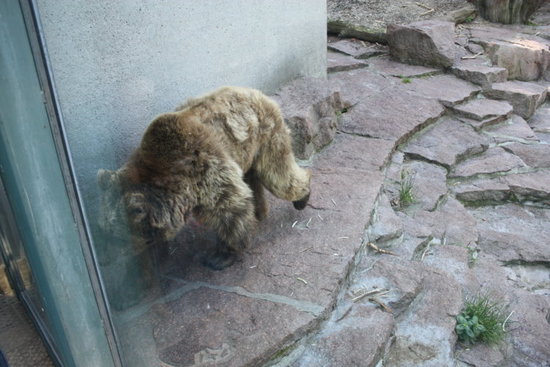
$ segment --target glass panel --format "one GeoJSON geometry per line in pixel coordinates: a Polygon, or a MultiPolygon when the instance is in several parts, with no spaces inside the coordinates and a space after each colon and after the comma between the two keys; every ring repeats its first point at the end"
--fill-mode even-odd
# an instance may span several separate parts
{"type": "MultiPolygon", "coordinates": [[[[227,307],[226,299],[235,300],[234,292],[213,287],[203,292],[199,282],[223,283],[223,273],[210,271],[201,264],[217,243],[216,237],[188,212],[184,229],[173,239],[162,237],[155,215],[179,221],[185,214],[175,211],[165,215],[159,205],[153,185],[143,184],[135,195],[122,195],[121,189],[136,184],[126,176],[119,180],[113,171],[123,167],[139,144],[144,131],[156,115],[173,110],[186,99],[226,85],[246,85],[272,92],[283,83],[299,75],[324,75],[326,68],[323,61],[314,74],[313,60],[326,60],[326,16],[324,1],[207,1],[185,0],[180,2],[36,0],[40,16],[72,160],[103,283],[106,290],[125,366],[192,365],[195,354],[208,353],[209,344],[198,342],[186,348],[186,339],[193,328],[196,340],[203,336],[200,332],[204,329],[214,333],[212,324],[199,313],[209,301],[204,299],[211,294],[218,308],[227,307]],[[309,32],[303,32],[304,20],[307,26],[319,24],[320,38],[308,43],[309,32]],[[182,319],[186,305],[194,317],[191,321],[182,319]],[[147,217],[149,228],[140,228],[140,217],[147,217]],[[141,203],[156,213],[145,213],[141,203]],[[132,219],[133,232],[129,229],[128,213],[132,219]]],[[[228,351],[221,335],[211,342],[222,349],[211,351],[222,358],[228,351]]],[[[219,310],[217,322],[225,322],[219,310]]],[[[246,334],[245,330],[229,330],[233,332],[246,334]]],[[[159,150],[165,142],[158,142],[159,150]]]]}
{"type": "Polygon", "coordinates": [[[27,302],[56,352],[63,366],[112,366],[113,362],[83,256],[80,240],[69,201],[45,105],[45,99],[39,80],[20,4],[17,0],[1,0],[0,5],[0,99],[0,175],[2,184],[0,198],[2,245],[5,258],[22,275],[17,283],[23,287],[23,301],[27,302]],[[32,277],[27,275],[25,257],[32,270],[32,277]]]}

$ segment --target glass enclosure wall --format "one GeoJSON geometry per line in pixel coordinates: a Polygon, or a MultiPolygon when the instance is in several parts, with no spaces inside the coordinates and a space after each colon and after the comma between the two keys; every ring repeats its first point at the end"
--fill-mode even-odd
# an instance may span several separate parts
{"type": "Polygon", "coordinates": [[[127,206],[122,205],[121,189],[125,184],[111,172],[123,166],[139,143],[146,127],[159,114],[173,110],[185,100],[225,85],[242,85],[273,92],[285,82],[299,76],[326,76],[326,8],[323,0],[232,1],[228,2],[187,0],[174,2],[55,0],[35,0],[37,7],[72,161],[93,244],[94,252],[108,299],[119,346],[126,366],[186,365],[193,362],[193,351],[184,351],[188,327],[181,324],[183,313],[179,307],[188,300],[189,280],[204,281],[214,274],[200,263],[209,247],[214,245],[215,237],[194,220],[172,241],[156,241],[156,246],[148,243],[127,228],[127,206]]]}
{"type": "Polygon", "coordinates": [[[45,103],[48,98],[38,72],[41,64],[36,65],[31,44],[34,34],[29,37],[22,8],[17,0],[2,0],[0,4],[0,109],[0,233],[2,256],[20,292],[22,300],[30,309],[44,336],[52,348],[56,358],[64,366],[114,366],[113,360],[96,300],[82,251],[81,240],[70,203],[60,162],[58,146],[55,141],[45,103]]]}

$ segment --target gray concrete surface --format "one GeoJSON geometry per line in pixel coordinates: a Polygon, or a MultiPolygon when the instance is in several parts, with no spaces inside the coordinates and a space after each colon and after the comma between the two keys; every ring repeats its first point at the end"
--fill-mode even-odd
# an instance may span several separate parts
{"type": "Polygon", "coordinates": [[[77,174],[89,205],[95,201],[95,174],[99,168],[117,168],[137,144],[145,127],[158,114],[172,110],[185,99],[224,85],[238,85],[258,88],[266,92],[273,92],[285,82],[300,76],[324,77],[326,73],[326,2],[321,0],[205,1],[164,1],[156,2],[125,0],[119,1],[37,0],[49,57],[77,174]]]}

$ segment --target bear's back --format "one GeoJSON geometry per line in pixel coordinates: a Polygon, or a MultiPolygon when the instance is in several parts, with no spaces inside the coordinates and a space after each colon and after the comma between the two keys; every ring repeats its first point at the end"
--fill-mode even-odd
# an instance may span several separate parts
{"type": "Polygon", "coordinates": [[[223,87],[207,95],[189,100],[176,110],[192,116],[205,125],[213,129],[214,133],[222,142],[226,150],[245,172],[251,166],[255,155],[258,150],[272,135],[273,131],[276,127],[277,121],[271,116],[280,116],[277,105],[261,92],[253,89],[240,87],[223,87]]]}

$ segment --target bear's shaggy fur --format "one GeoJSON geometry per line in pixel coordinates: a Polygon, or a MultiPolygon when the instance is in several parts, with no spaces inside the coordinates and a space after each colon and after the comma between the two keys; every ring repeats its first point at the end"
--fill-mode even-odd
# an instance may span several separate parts
{"type": "Polygon", "coordinates": [[[139,146],[125,165],[117,171],[99,170],[98,180],[103,192],[103,213],[100,222],[103,228],[117,229],[117,219],[124,215],[132,233],[150,242],[171,240],[185,224],[187,216],[191,213],[203,223],[217,232],[220,241],[216,254],[209,259],[207,265],[217,269],[230,265],[238,253],[248,245],[258,221],[267,215],[267,204],[263,194],[263,186],[277,197],[293,202],[296,209],[304,209],[310,194],[310,173],[297,165],[293,154],[289,132],[277,104],[257,90],[237,87],[224,87],[208,95],[188,101],[174,112],[158,116],[147,129],[139,146]]]}

